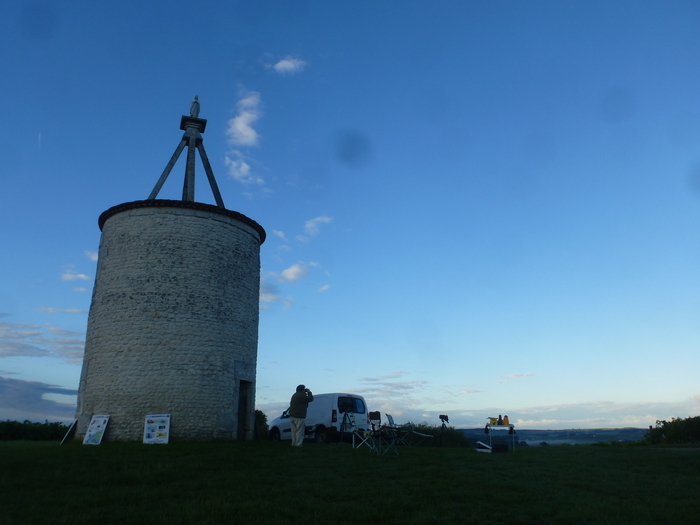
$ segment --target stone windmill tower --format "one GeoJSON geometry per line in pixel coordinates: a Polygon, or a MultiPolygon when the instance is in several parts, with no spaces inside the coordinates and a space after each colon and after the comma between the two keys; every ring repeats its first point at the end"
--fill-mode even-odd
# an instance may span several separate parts
{"type": "Polygon", "coordinates": [[[259,309],[260,249],[267,233],[252,219],[225,208],[201,139],[208,121],[199,118],[199,103],[196,96],[188,116],[182,116],[180,127],[185,134],[148,199],[120,204],[102,212],[98,222],[102,232],[96,278],[89,315],[84,360],[79,386],[77,410],[77,437],[84,436],[92,414],[111,415],[105,440],[141,440],[143,435],[144,419],[146,414],[166,413],[171,415],[170,437],[176,440],[251,439],[253,432],[259,309]],[[182,201],[156,199],[159,192],[184,148],[188,148],[182,201]],[[201,203],[194,200],[196,150],[200,155],[217,206],[201,203]]]}

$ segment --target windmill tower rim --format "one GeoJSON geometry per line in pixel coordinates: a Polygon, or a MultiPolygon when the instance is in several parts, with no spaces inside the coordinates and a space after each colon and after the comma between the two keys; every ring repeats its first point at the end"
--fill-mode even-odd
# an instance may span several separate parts
{"type": "Polygon", "coordinates": [[[216,206],[198,202],[160,199],[148,199],[123,203],[112,207],[103,212],[98,219],[98,225],[102,232],[104,225],[108,219],[115,215],[132,209],[149,208],[180,208],[204,211],[229,217],[239,221],[254,229],[258,234],[260,238],[260,244],[262,245],[266,238],[266,233],[263,227],[254,220],[238,212],[216,206]]]}

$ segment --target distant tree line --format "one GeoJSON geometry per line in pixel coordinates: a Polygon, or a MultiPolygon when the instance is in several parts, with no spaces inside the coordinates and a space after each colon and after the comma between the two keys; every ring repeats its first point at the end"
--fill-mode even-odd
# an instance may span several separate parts
{"type": "Polygon", "coordinates": [[[17,440],[42,441],[61,441],[70,427],[60,422],[48,422],[47,419],[44,423],[34,422],[27,420],[23,422],[7,420],[5,421],[0,421],[0,441],[17,440]]]}
{"type": "Polygon", "coordinates": [[[672,418],[671,421],[657,420],[655,428],[651,428],[645,435],[645,440],[652,444],[671,444],[700,443],[700,416],[684,418],[672,418]]]}

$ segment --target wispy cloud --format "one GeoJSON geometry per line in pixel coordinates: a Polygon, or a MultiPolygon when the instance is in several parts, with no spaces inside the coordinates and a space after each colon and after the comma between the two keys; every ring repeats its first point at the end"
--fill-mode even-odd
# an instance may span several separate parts
{"type": "MultiPolygon", "coordinates": [[[[312,272],[316,274],[316,270],[322,271],[325,275],[330,276],[330,273],[322,267],[320,263],[313,261],[310,262],[300,261],[279,272],[267,272],[266,277],[271,280],[280,283],[287,284],[299,282],[312,272]]],[[[307,244],[311,242],[311,236],[319,235],[321,225],[327,224],[333,221],[331,217],[323,215],[309,220],[304,223],[304,230],[307,235],[297,235],[293,238],[298,242],[303,244],[307,244]]],[[[269,303],[276,302],[282,302],[278,294],[263,294],[261,301],[265,301],[269,303]]],[[[287,243],[288,240],[287,234],[280,230],[272,230],[273,234],[287,243]]],[[[317,288],[318,292],[324,292],[331,288],[329,284],[321,285],[317,288]]],[[[278,251],[291,251],[290,246],[284,245],[278,248],[278,251]]],[[[287,299],[284,304],[289,305],[292,303],[287,299]]],[[[277,258],[282,261],[281,255],[277,258]]]]}
{"type": "Polygon", "coordinates": [[[33,344],[19,341],[5,340],[0,339],[0,357],[15,357],[26,356],[35,357],[46,356],[52,354],[47,350],[39,347],[33,344]]]}
{"type": "Polygon", "coordinates": [[[505,383],[509,382],[513,379],[521,377],[527,377],[535,375],[532,373],[513,373],[511,374],[503,375],[499,376],[503,378],[503,379],[496,381],[499,383],[505,383]]]}
{"type": "Polygon", "coordinates": [[[317,235],[320,231],[320,225],[330,223],[333,219],[330,217],[324,216],[320,216],[313,219],[309,220],[305,223],[304,230],[307,235],[313,236],[317,235]]]}
{"type": "Polygon", "coordinates": [[[97,261],[98,259],[98,254],[99,253],[86,250],[85,253],[89,260],[93,261],[97,261]]]}
{"type": "Polygon", "coordinates": [[[309,262],[309,266],[320,270],[326,274],[328,276],[330,276],[330,272],[324,269],[320,263],[311,261],[313,262],[309,262]]]}
{"type": "Polygon", "coordinates": [[[262,279],[260,287],[260,310],[264,310],[268,308],[273,304],[282,304],[286,307],[290,307],[294,301],[290,298],[281,296],[276,285],[263,280],[262,279]]]}
{"type": "Polygon", "coordinates": [[[359,381],[364,382],[377,382],[389,379],[394,379],[402,377],[408,374],[404,371],[395,371],[393,373],[377,377],[368,377],[359,379],[359,381]]]}
{"type": "Polygon", "coordinates": [[[92,281],[92,278],[84,274],[79,274],[68,268],[61,276],[62,281],[70,281],[81,280],[92,281]]]}
{"type": "Polygon", "coordinates": [[[412,408],[420,406],[420,400],[429,382],[423,379],[411,380],[401,380],[407,373],[403,371],[397,371],[391,374],[375,377],[367,377],[359,380],[360,386],[349,390],[349,392],[356,393],[364,396],[373,410],[379,410],[383,413],[391,413],[395,418],[405,414],[412,408]]]}
{"type": "Polygon", "coordinates": [[[81,334],[77,332],[69,330],[62,329],[58,327],[49,327],[44,330],[49,333],[53,335],[62,336],[80,336],[81,334]]]}
{"type": "Polygon", "coordinates": [[[64,309],[55,308],[51,307],[46,307],[42,306],[37,308],[37,310],[47,313],[73,313],[86,314],[86,311],[74,308],[64,309]]]}
{"type": "Polygon", "coordinates": [[[299,73],[304,70],[307,65],[307,62],[300,59],[289,56],[274,64],[272,67],[276,72],[282,75],[287,75],[299,73]]]}
{"type": "Polygon", "coordinates": [[[39,325],[29,324],[17,324],[2,322],[0,322],[0,339],[21,339],[41,334],[41,331],[39,325]]]}
{"type": "Polygon", "coordinates": [[[71,362],[79,361],[82,357],[84,349],[84,340],[80,338],[82,334],[53,326],[45,327],[34,325],[0,322],[0,357],[17,357],[21,356],[34,357],[50,356],[65,359],[71,362]]]}

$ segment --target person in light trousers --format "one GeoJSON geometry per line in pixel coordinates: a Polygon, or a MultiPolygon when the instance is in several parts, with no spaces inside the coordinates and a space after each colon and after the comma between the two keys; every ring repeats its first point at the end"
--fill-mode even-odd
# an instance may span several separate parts
{"type": "Polygon", "coordinates": [[[313,393],[302,384],[297,386],[296,391],[291,398],[289,412],[291,419],[292,446],[301,447],[303,443],[305,431],[305,418],[307,414],[308,404],[313,401],[313,393]]]}

